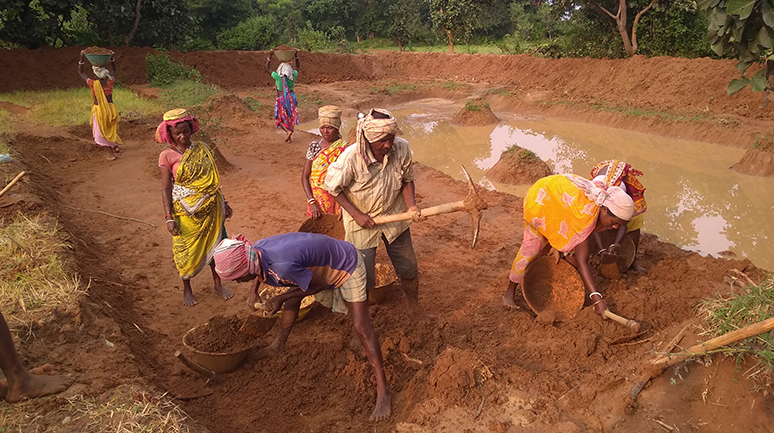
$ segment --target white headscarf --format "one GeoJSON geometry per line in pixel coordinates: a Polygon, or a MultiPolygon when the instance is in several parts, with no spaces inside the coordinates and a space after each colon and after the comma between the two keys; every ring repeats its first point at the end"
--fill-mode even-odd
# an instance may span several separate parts
{"type": "Polygon", "coordinates": [[[94,73],[98,78],[103,79],[112,79],[112,76],[109,70],[105,68],[98,66],[92,66],[92,69],[94,73]]]}
{"type": "Polygon", "coordinates": [[[289,63],[283,62],[281,62],[276,71],[281,77],[284,76],[284,77],[292,79],[293,77],[293,73],[294,69],[293,68],[289,63]]]}
{"type": "Polygon", "coordinates": [[[635,208],[633,199],[624,191],[615,187],[607,188],[601,183],[594,182],[577,175],[570,174],[563,175],[570,180],[585,193],[587,197],[594,202],[597,206],[606,207],[617,217],[625,221],[629,221],[634,216],[635,208]]]}

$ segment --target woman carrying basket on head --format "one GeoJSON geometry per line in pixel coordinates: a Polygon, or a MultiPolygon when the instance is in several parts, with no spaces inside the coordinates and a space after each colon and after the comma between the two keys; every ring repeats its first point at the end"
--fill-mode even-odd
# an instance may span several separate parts
{"type": "Polygon", "coordinates": [[[90,119],[94,140],[97,146],[106,148],[108,153],[107,160],[116,160],[115,153],[122,142],[117,132],[118,128],[118,113],[112,99],[116,68],[115,59],[111,56],[109,62],[112,69],[112,73],[107,69],[101,66],[92,66],[92,70],[97,78],[96,80],[90,78],[83,72],[84,58],[85,53],[81,52],[78,64],[78,72],[87,84],[91,90],[91,115],[90,119]]]}
{"type": "Polygon", "coordinates": [[[294,56],[295,62],[295,69],[287,62],[281,62],[276,71],[272,71],[271,66],[271,58],[275,50],[271,50],[267,58],[266,69],[271,75],[274,80],[277,91],[274,113],[276,127],[283,129],[287,134],[285,142],[290,143],[294,128],[299,122],[298,120],[297,99],[293,89],[300,65],[297,51],[294,56]]]}

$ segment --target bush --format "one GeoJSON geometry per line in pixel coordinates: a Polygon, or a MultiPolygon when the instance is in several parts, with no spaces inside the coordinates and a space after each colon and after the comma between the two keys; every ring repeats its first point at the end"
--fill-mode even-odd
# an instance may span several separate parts
{"type": "Polygon", "coordinates": [[[491,106],[486,102],[476,102],[469,100],[468,100],[465,105],[465,109],[468,111],[476,112],[487,109],[491,106]]]}
{"type": "Polygon", "coordinates": [[[210,51],[216,49],[215,45],[210,41],[201,37],[197,37],[185,45],[182,50],[183,52],[198,51],[210,51]]]}
{"type": "Polygon", "coordinates": [[[277,26],[276,20],[270,15],[264,16],[255,16],[241,22],[236,26],[221,32],[218,37],[218,44],[221,49],[230,50],[262,50],[270,47],[275,37],[275,30],[277,26]]]}
{"type": "Polygon", "coordinates": [[[311,22],[307,20],[305,28],[299,30],[298,34],[299,40],[299,47],[303,50],[311,52],[316,51],[324,51],[329,49],[332,45],[328,36],[325,32],[313,29],[311,22]]]}
{"type": "Polygon", "coordinates": [[[178,80],[192,80],[198,82],[202,79],[201,75],[197,70],[182,63],[174,61],[163,51],[158,51],[156,54],[150,53],[145,57],[147,70],[146,76],[149,83],[154,86],[169,86],[178,80]]]}

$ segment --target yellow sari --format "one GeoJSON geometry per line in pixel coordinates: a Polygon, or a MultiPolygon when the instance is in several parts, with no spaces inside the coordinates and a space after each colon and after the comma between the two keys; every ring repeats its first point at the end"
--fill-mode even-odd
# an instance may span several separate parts
{"type": "Polygon", "coordinates": [[[189,148],[183,155],[177,171],[173,188],[173,212],[179,228],[179,235],[173,237],[173,252],[175,263],[182,279],[191,279],[210,263],[214,249],[225,236],[224,222],[225,218],[225,202],[220,191],[219,176],[214,157],[207,145],[201,142],[193,142],[189,148]]]}
{"type": "Polygon", "coordinates": [[[595,228],[600,209],[580,186],[587,180],[574,175],[552,175],[538,180],[528,191],[524,198],[523,209],[525,228],[522,244],[516,257],[513,262],[509,276],[510,280],[516,283],[521,283],[527,265],[536,258],[547,244],[562,252],[569,252],[586,240],[595,228]]]}
{"type": "Polygon", "coordinates": [[[93,81],[93,86],[94,94],[98,103],[94,105],[94,98],[92,98],[92,102],[90,124],[93,128],[95,118],[102,137],[109,142],[122,145],[122,141],[118,135],[118,115],[117,110],[114,104],[108,102],[101,83],[98,79],[93,81]]]}

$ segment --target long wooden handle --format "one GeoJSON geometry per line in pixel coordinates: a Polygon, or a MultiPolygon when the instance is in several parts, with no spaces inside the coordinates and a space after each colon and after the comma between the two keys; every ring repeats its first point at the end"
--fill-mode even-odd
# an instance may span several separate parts
{"type": "MultiPolygon", "coordinates": [[[[430,207],[420,211],[422,216],[431,216],[463,210],[465,209],[464,201],[459,201],[430,207]]],[[[404,213],[374,217],[373,219],[376,224],[382,224],[386,223],[411,220],[413,215],[409,212],[404,212],[404,213]]]]}
{"type": "Polygon", "coordinates": [[[662,368],[667,368],[693,356],[705,354],[708,352],[721,347],[768,331],[774,329],[774,317],[773,317],[745,327],[695,345],[687,349],[687,351],[674,354],[667,354],[653,362],[654,366],[662,368]]]}
{"type": "Polygon", "coordinates": [[[0,191],[0,197],[1,197],[16,183],[26,174],[26,171],[22,171],[4,188],[0,191]]]}
{"type": "Polygon", "coordinates": [[[616,322],[628,327],[634,331],[634,332],[638,332],[640,328],[640,324],[632,319],[627,319],[611,312],[608,310],[603,311],[603,318],[610,319],[616,322]]]}
{"type": "Polygon", "coordinates": [[[201,366],[190,360],[183,354],[179,350],[175,352],[175,357],[187,367],[202,375],[206,377],[208,382],[216,377],[216,373],[201,366]]]}

